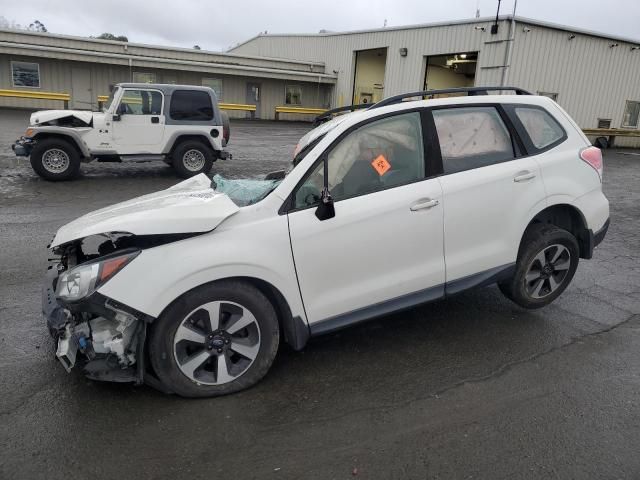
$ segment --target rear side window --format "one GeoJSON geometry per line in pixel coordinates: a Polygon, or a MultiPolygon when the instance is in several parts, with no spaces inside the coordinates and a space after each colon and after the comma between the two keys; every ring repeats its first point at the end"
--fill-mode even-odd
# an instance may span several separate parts
{"type": "Polygon", "coordinates": [[[544,149],[564,138],[565,132],[555,119],[546,111],[538,108],[522,107],[515,107],[514,110],[516,115],[522,124],[534,147],[539,150],[544,149]]]}
{"type": "Polygon", "coordinates": [[[432,111],[440,145],[444,173],[449,174],[487,166],[511,160],[515,158],[512,140],[508,130],[495,107],[483,107],[446,108],[432,111]]]}
{"type": "Polygon", "coordinates": [[[178,90],[172,93],[170,109],[170,117],[175,120],[188,121],[208,121],[213,119],[213,108],[210,95],[204,91],[178,90]]]}

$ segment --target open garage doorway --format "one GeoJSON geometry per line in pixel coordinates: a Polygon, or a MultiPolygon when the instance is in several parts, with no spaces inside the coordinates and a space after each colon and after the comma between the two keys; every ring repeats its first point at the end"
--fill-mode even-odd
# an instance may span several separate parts
{"type": "Polygon", "coordinates": [[[364,50],[355,52],[355,66],[353,96],[352,100],[353,104],[368,104],[375,103],[383,99],[384,83],[387,54],[387,48],[377,48],[379,49],[364,50]]]}
{"type": "Polygon", "coordinates": [[[425,90],[431,90],[474,86],[478,56],[478,52],[464,52],[444,55],[432,56],[427,57],[424,86],[425,90]]]}

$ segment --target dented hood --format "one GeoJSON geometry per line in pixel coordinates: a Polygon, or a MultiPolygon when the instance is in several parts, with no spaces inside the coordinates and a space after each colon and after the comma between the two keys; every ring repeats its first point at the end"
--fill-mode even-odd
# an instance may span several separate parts
{"type": "Polygon", "coordinates": [[[215,192],[210,186],[211,180],[203,173],[165,190],[146,195],[89,213],[61,227],[58,231],[52,243],[51,248],[92,235],[115,232],[126,232],[136,235],[144,235],[182,233],[198,233],[212,230],[225,219],[237,212],[239,208],[227,195],[215,192]]]}
{"type": "Polygon", "coordinates": [[[73,110],[45,110],[41,111],[37,111],[30,116],[30,125],[34,126],[55,120],[68,117],[74,117],[89,125],[90,125],[94,113],[90,111],[73,110]]]}

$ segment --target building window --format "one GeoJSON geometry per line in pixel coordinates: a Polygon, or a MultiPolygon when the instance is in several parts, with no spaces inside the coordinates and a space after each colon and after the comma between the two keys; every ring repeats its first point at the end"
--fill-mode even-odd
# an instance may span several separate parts
{"type": "Polygon", "coordinates": [[[627,101],[626,104],[622,122],[622,127],[627,128],[638,128],[639,123],[640,111],[640,101],[627,101]]]}
{"type": "Polygon", "coordinates": [[[40,78],[39,65],[38,63],[18,62],[11,62],[13,85],[15,87],[27,87],[40,88],[40,78]]]}
{"type": "Polygon", "coordinates": [[[302,87],[298,85],[287,85],[285,92],[285,104],[290,105],[302,105],[302,87]]]}
{"type": "Polygon", "coordinates": [[[222,99],[223,89],[222,79],[212,78],[202,78],[202,85],[213,89],[216,94],[216,97],[220,100],[222,99]]]}
{"type": "Polygon", "coordinates": [[[558,93],[546,92],[544,92],[538,91],[538,95],[543,96],[550,98],[555,101],[557,101],[558,95],[558,93]]]}
{"type": "Polygon", "coordinates": [[[134,72],[133,75],[133,82],[136,83],[156,83],[156,77],[155,73],[147,72],[134,72]]]}

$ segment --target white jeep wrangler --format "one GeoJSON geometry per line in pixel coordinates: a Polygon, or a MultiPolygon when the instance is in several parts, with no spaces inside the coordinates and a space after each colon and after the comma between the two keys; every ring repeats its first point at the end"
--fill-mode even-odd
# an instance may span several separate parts
{"type": "Polygon", "coordinates": [[[30,156],[31,165],[36,173],[47,180],[55,181],[72,179],[78,176],[81,163],[91,161],[110,162],[163,160],[174,167],[179,176],[186,178],[211,171],[213,162],[219,158],[225,159],[230,156],[224,149],[229,139],[230,130],[228,116],[219,110],[215,92],[207,87],[179,85],[139,84],[116,84],[103,111],[54,110],[38,111],[31,115],[29,129],[12,147],[17,156],[30,156]]]}

